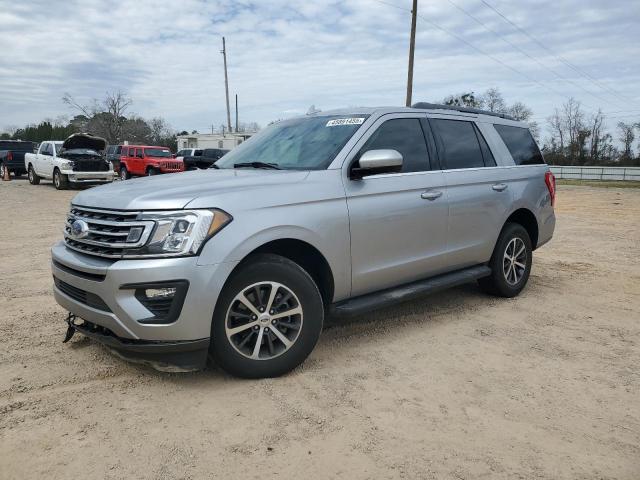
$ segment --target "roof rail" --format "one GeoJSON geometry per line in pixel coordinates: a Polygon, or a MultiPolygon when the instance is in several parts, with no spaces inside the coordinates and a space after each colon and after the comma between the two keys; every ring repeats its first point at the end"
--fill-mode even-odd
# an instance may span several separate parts
{"type": "Polygon", "coordinates": [[[472,113],[499,117],[504,119],[513,120],[517,120],[509,115],[500,113],[483,110],[475,108],[450,105],[437,104],[425,102],[419,102],[412,105],[412,108],[423,109],[432,109],[436,110],[440,109],[445,110],[450,110],[462,112],[467,113],[472,113]]]}

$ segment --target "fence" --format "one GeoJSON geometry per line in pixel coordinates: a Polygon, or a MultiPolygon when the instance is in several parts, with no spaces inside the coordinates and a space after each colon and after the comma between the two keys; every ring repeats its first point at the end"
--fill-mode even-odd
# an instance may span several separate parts
{"type": "Polygon", "coordinates": [[[610,167],[588,166],[549,166],[556,178],[563,179],[595,180],[626,181],[640,181],[640,167],[610,167]]]}

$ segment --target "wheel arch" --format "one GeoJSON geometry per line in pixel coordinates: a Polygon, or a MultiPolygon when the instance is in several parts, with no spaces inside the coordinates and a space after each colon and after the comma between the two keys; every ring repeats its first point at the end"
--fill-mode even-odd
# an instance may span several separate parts
{"type": "Polygon", "coordinates": [[[285,257],[301,266],[313,279],[321,293],[324,304],[327,305],[333,301],[335,286],[335,282],[333,273],[329,263],[320,250],[311,244],[303,240],[296,238],[280,238],[268,241],[254,248],[246,254],[234,269],[229,276],[230,278],[236,270],[251,260],[254,255],[269,253],[285,257]]]}
{"type": "Polygon", "coordinates": [[[527,232],[531,240],[532,248],[534,251],[536,248],[538,243],[539,233],[539,226],[536,217],[532,211],[527,208],[522,207],[511,213],[504,223],[503,228],[508,223],[516,223],[521,225],[527,232]]]}

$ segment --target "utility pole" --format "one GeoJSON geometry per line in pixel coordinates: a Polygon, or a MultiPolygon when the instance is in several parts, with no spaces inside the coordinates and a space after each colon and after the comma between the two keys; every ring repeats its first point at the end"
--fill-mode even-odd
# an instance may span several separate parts
{"type": "Polygon", "coordinates": [[[238,133],[238,96],[239,95],[235,94],[235,132],[238,133]]]}
{"type": "Polygon", "coordinates": [[[223,54],[224,62],[225,86],[226,99],[227,121],[227,126],[229,131],[231,131],[231,119],[230,114],[229,93],[228,84],[227,63],[226,50],[225,37],[222,37],[223,48],[221,52],[223,54]]]}
{"type": "Polygon", "coordinates": [[[407,83],[406,106],[410,108],[412,101],[413,72],[414,63],[415,41],[416,28],[417,6],[417,0],[413,0],[412,17],[410,40],[409,56],[408,71],[407,83]]]}

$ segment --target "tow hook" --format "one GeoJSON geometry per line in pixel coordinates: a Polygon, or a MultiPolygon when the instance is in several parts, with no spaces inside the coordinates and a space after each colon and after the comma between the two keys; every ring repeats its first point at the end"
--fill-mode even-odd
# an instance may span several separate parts
{"type": "Polygon", "coordinates": [[[76,318],[76,315],[69,312],[66,321],[68,325],[68,326],[63,343],[67,343],[74,335],[76,331],[76,327],[74,322],[76,318]]]}

